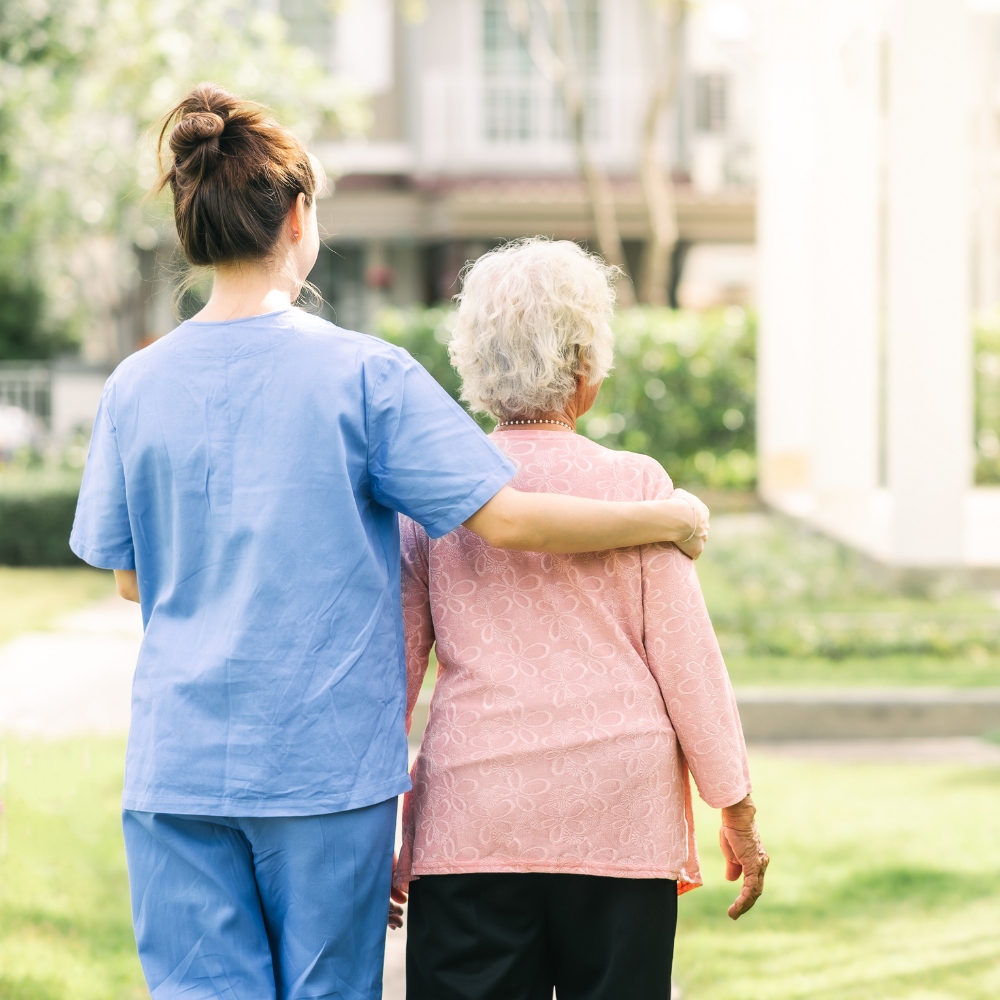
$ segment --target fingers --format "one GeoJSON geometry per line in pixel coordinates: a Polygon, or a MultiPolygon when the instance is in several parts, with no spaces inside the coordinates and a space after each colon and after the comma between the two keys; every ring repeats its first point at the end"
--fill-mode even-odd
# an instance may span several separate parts
{"type": "Polygon", "coordinates": [[[748,830],[739,830],[723,826],[720,830],[720,844],[726,863],[726,877],[733,882],[743,873],[743,885],[737,898],[727,911],[730,918],[736,920],[751,908],[763,892],[765,872],[769,863],[769,857],[760,842],[756,826],[754,823],[748,830]]]}
{"type": "Polygon", "coordinates": [[[408,892],[402,888],[393,886],[390,893],[391,899],[398,903],[406,903],[408,900],[408,892]]]}
{"type": "Polygon", "coordinates": [[[746,876],[740,894],[727,911],[731,919],[736,920],[753,907],[763,891],[764,873],[769,862],[768,858],[765,852],[757,872],[746,876]]]}
{"type": "Polygon", "coordinates": [[[401,905],[395,902],[391,902],[389,907],[387,924],[390,929],[400,929],[403,925],[403,909],[401,905]]]}
{"type": "Polygon", "coordinates": [[[710,510],[698,497],[683,489],[675,489],[671,494],[671,498],[682,498],[692,507],[695,512],[696,518],[696,533],[706,537],[709,529],[710,514],[710,510]]]}
{"type": "Polygon", "coordinates": [[[683,489],[676,489],[671,494],[671,499],[683,499],[691,508],[694,515],[694,524],[692,536],[687,541],[675,543],[680,550],[694,561],[702,554],[708,537],[710,512],[707,506],[697,497],[683,489]]]}
{"type": "Polygon", "coordinates": [[[742,865],[737,858],[726,836],[724,828],[720,828],[719,835],[720,847],[722,851],[725,862],[725,876],[728,881],[734,881],[738,879],[743,871],[742,865]]]}

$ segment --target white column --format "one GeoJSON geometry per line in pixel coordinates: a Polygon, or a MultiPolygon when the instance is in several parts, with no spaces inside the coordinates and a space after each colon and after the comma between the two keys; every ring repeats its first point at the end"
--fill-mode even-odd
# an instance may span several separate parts
{"type": "Polygon", "coordinates": [[[758,229],[760,333],[758,351],[758,443],[760,490],[766,501],[799,513],[810,488],[814,427],[814,342],[817,313],[817,178],[819,169],[820,115],[821,107],[817,67],[822,7],[818,0],[760,0],[757,7],[760,44],[758,229]]]}
{"type": "Polygon", "coordinates": [[[970,262],[967,192],[969,181],[969,110],[966,75],[969,56],[966,7],[957,0],[897,0],[891,15],[889,92],[888,353],[888,417],[889,481],[894,503],[889,558],[898,565],[920,567],[958,565],[962,559],[963,501],[971,483],[972,457],[971,335],[969,302],[970,262]]]}
{"type": "Polygon", "coordinates": [[[818,226],[814,236],[819,257],[818,293],[809,321],[817,326],[815,447],[813,483],[818,502],[817,518],[837,534],[859,544],[870,543],[867,520],[868,500],[877,486],[878,460],[879,228],[880,111],[879,106],[879,55],[882,26],[878,6],[869,0],[838,0],[825,6],[818,63],[821,76],[821,154],[818,166],[818,226]]]}

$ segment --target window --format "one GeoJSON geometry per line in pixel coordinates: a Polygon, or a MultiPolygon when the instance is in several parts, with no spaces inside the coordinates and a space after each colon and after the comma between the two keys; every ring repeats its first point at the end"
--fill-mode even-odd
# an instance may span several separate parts
{"type": "Polygon", "coordinates": [[[695,112],[695,128],[697,132],[716,134],[726,132],[728,112],[728,79],[724,74],[716,73],[697,75],[694,82],[695,112]]]}
{"type": "MultiPolygon", "coordinates": [[[[489,142],[524,143],[535,141],[561,141],[568,137],[569,129],[561,99],[553,86],[537,69],[523,40],[510,24],[506,0],[483,0],[483,135],[489,142]]],[[[586,83],[597,78],[600,67],[600,23],[599,0],[567,0],[574,60],[582,69],[586,83]]],[[[597,86],[587,86],[588,129],[593,132],[597,116],[597,86]]],[[[546,30],[550,27],[543,7],[539,0],[529,0],[532,16],[546,30]]]]}

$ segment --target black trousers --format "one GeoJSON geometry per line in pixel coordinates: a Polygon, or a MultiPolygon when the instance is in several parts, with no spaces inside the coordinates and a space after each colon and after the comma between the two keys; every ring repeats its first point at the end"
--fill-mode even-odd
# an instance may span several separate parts
{"type": "Polygon", "coordinates": [[[407,917],[407,1000],[552,1000],[553,987],[559,1000],[669,1000],[677,904],[676,881],[661,879],[631,879],[569,874],[521,873],[477,873],[423,876],[411,884],[407,917]]]}

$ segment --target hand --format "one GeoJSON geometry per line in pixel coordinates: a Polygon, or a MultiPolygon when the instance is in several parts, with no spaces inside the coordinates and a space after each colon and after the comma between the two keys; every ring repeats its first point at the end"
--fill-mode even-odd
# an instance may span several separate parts
{"type": "MultiPolygon", "coordinates": [[[[391,890],[387,924],[390,929],[400,929],[403,925],[403,905],[408,901],[408,893],[401,889],[392,886],[391,890]]],[[[398,855],[394,853],[392,871],[394,878],[398,859],[398,855]]]]}
{"type": "Polygon", "coordinates": [[[675,489],[670,496],[670,500],[676,500],[690,510],[688,523],[694,530],[694,536],[687,540],[675,542],[678,548],[691,559],[696,560],[702,553],[708,538],[710,513],[709,508],[696,496],[682,489],[675,489]]]}
{"type": "Polygon", "coordinates": [[[742,802],[723,810],[723,822],[720,832],[720,844],[726,863],[726,879],[733,882],[743,875],[743,885],[739,895],[728,910],[729,918],[736,920],[751,908],[762,893],[765,873],[769,863],[769,858],[760,841],[758,830],[754,821],[755,808],[748,795],[742,802]]]}

